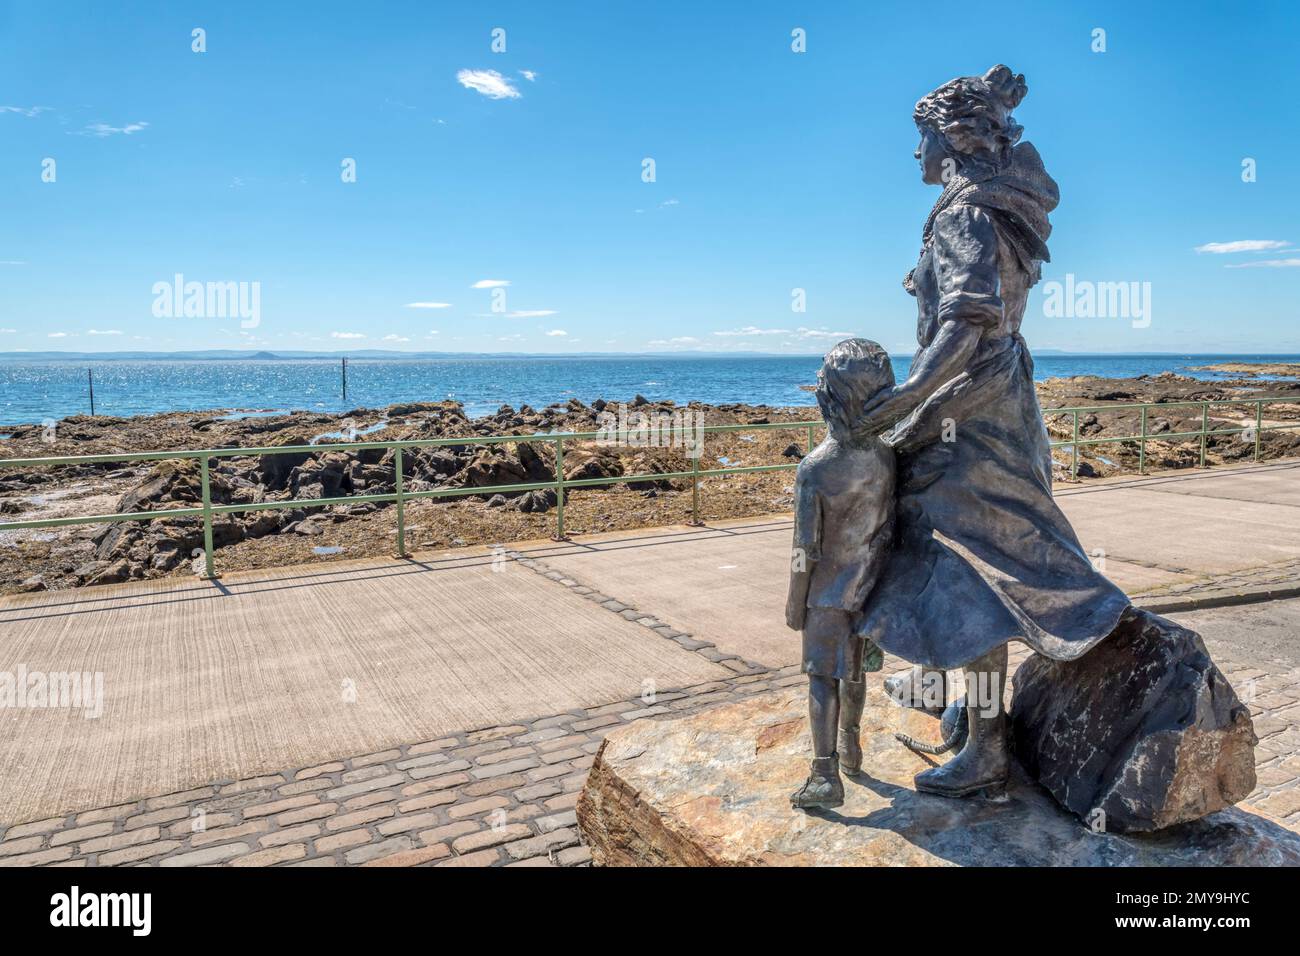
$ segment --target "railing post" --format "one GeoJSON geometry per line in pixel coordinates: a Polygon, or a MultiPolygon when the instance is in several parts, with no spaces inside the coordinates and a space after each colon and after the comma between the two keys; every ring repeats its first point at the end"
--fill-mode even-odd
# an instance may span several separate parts
{"type": "Polygon", "coordinates": [[[814,445],[814,430],[815,426],[811,423],[807,426],[807,445],[805,454],[808,454],[812,452],[814,445]]]}
{"type": "Polygon", "coordinates": [[[1262,401],[1256,400],[1255,442],[1254,457],[1255,462],[1260,461],[1261,451],[1262,425],[1262,401]]]}
{"type": "Polygon", "coordinates": [[[1203,402],[1202,430],[1201,434],[1200,451],[1200,468],[1206,468],[1206,459],[1208,432],[1208,418],[1209,402],[1203,402]]]}
{"type": "Polygon", "coordinates": [[[1073,413],[1072,456],[1072,460],[1071,475],[1072,479],[1077,480],[1078,472],[1078,451],[1079,429],[1079,413],[1076,409],[1073,413]]]}
{"type": "Polygon", "coordinates": [[[566,540],[564,521],[565,494],[564,485],[564,463],[563,438],[556,438],[555,442],[556,450],[556,484],[557,506],[557,527],[556,540],[566,540]]]}
{"type": "Polygon", "coordinates": [[[693,447],[692,472],[692,483],[693,489],[691,526],[698,526],[702,524],[699,515],[699,482],[700,460],[703,453],[703,439],[701,438],[697,447],[693,447]]]}
{"type": "Polygon", "coordinates": [[[397,552],[395,557],[402,559],[409,557],[405,547],[404,492],[404,474],[403,449],[399,446],[395,451],[395,486],[397,517],[397,552]]]}
{"type": "Polygon", "coordinates": [[[1148,406],[1144,404],[1141,409],[1141,431],[1139,461],[1139,474],[1145,474],[1145,446],[1148,428],[1148,406]]]}
{"type": "Polygon", "coordinates": [[[209,580],[215,580],[218,576],[214,571],[213,537],[209,459],[206,455],[200,458],[201,486],[203,514],[203,527],[205,572],[204,577],[209,580]]]}

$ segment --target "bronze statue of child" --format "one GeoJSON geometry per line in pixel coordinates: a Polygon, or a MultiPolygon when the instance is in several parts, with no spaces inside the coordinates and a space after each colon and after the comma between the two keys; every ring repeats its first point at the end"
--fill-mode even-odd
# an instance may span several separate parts
{"type": "Polygon", "coordinates": [[[862,758],[859,724],[865,700],[864,671],[880,671],[883,656],[876,646],[854,632],[854,624],[883,567],[893,543],[895,468],[893,449],[878,437],[855,438],[852,425],[861,419],[863,406],[896,382],[888,355],[878,343],[856,338],[840,342],[825,356],[815,394],[829,432],[826,438],[802,460],[796,472],[794,546],[786,616],[788,627],[802,631],[802,670],[809,676],[809,713],[814,754],[809,780],[790,797],[795,808],[830,808],[843,804],[844,790],[839,771],[859,772],[862,758]]]}

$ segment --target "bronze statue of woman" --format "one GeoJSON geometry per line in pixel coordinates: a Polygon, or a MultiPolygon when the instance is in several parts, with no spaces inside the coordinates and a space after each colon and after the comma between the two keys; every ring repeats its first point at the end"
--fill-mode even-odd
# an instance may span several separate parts
{"type": "Polygon", "coordinates": [[[1019,640],[1051,659],[1074,660],[1110,634],[1131,604],[1125,595],[1094,568],[1052,495],[1050,446],[1033,384],[1032,360],[1020,328],[1029,290],[1039,279],[1058,191],[1032,144],[1019,142],[1022,130],[1010,113],[1027,93],[1024,77],[999,64],[982,76],[955,78],[920,100],[913,114],[921,137],[917,155],[925,183],[944,187],[924,226],[921,256],[903,284],[918,301],[918,346],[908,378],[863,409],[856,428],[872,435],[887,430],[898,454],[897,531],[894,554],[863,610],[857,631],[885,650],[926,668],[966,671],[969,737],[957,757],[916,777],[916,789],[955,797],[1004,784],[1008,771],[1006,716],[1002,701],[1009,641],[1019,640]]]}

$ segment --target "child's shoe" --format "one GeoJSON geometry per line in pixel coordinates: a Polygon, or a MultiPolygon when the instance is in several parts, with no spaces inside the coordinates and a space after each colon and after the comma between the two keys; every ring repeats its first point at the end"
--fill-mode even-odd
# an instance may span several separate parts
{"type": "Polygon", "coordinates": [[[838,754],[825,758],[815,758],[811,765],[811,773],[804,785],[791,796],[792,807],[802,809],[827,809],[840,806],[844,801],[844,788],[839,773],[838,754]]]}

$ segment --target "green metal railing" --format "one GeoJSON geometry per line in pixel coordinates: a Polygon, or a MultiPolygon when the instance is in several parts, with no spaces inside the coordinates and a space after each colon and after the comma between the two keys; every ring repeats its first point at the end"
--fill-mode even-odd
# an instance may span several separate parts
{"type": "MultiPolygon", "coordinates": [[[[565,490],[569,489],[646,481],[691,480],[693,484],[692,524],[699,524],[699,480],[716,476],[795,469],[798,463],[705,469],[700,467],[700,455],[693,455],[691,470],[579,479],[563,478],[565,441],[609,440],[608,431],[489,436],[474,436],[418,440],[324,443],[294,446],[247,447],[13,459],[0,459],[0,469],[178,460],[199,460],[202,506],[0,523],[0,532],[89,524],[155,520],[167,518],[201,518],[203,527],[205,578],[216,578],[213,554],[213,516],[267,510],[291,510],[363,503],[393,503],[396,507],[397,558],[409,557],[405,540],[405,503],[420,499],[524,492],[550,489],[556,492],[556,538],[565,539],[565,490]],[[328,451],[358,452],[371,449],[392,450],[395,475],[394,492],[325,498],[281,500],[234,504],[212,504],[210,465],[211,459],[289,454],[313,455],[328,451]],[[545,481],[409,491],[405,489],[404,452],[420,448],[485,445],[497,445],[505,443],[537,444],[552,443],[555,447],[556,479],[545,481]]],[[[806,431],[808,450],[812,448],[820,421],[704,426],[703,433],[784,429],[806,431]]]]}
{"type": "Polygon", "coordinates": [[[1146,441],[1151,440],[1166,441],[1199,439],[1199,467],[1207,467],[1207,443],[1211,436],[1234,434],[1251,435],[1253,440],[1253,459],[1260,461],[1262,435],[1264,431],[1300,428],[1300,422],[1264,426],[1263,421],[1263,406],[1271,404],[1300,404],[1300,396],[1285,397],[1186,401],[1180,402],[1112,404],[1101,406],[1073,407],[1043,410],[1043,416],[1067,414],[1072,415],[1072,435],[1070,439],[1049,442],[1051,448],[1071,447],[1071,477],[1078,478],[1078,451],[1081,446],[1133,442],[1139,443],[1139,474],[1146,474],[1146,441]],[[1131,410],[1140,409],[1140,431],[1138,435],[1080,438],[1080,415],[1131,410]],[[1201,428],[1193,431],[1152,433],[1148,431],[1149,409],[1165,410],[1198,406],[1201,410],[1201,428]],[[1237,427],[1209,429],[1211,406],[1254,405],[1254,422],[1237,427]]]}
{"type": "MultiPolygon", "coordinates": [[[[692,524],[700,524],[700,483],[703,478],[796,469],[798,462],[701,469],[700,454],[692,455],[691,470],[577,479],[564,478],[564,442],[609,440],[609,431],[461,437],[418,440],[325,443],[299,446],[245,447],[0,460],[0,469],[197,459],[200,471],[201,506],[128,513],[107,514],[0,523],[0,532],[131,521],[152,521],[165,518],[202,518],[205,578],[218,578],[214,565],[213,516],[267,510],[291,510],[363,503],[394,503],[396,512],[396,557],[410,557],[406,547],[405,503],[414,500],[554,489],[556,496],[556,538],[565,539],[566,489],[649,481],[684,480],[692,481],[692,524]],[[212,504],[210,466],[212,459],[290,454],[314,455],[326,451],[356,452],[375,449],[394,451],[394,492],[232,504],[212,504]],[[548,481],[410,491],[405,488],[405,452],[421,448],[517,443],[538,444],[550,442],[555,448],[556,478],[548,481]]],[[[1254,459],[1259,461],[1261,432],[1300,427],[1300,423],[1263,426],[1263,405],[1300,402],[1300,397],[1110,405],[1048,409],[1043,415],[1071,414],[1073,418],[1072,439],[1050,442],[1051,448],[1072,447],[1071,475],[1077,478],[1079,446],[1139,441],[1139,472],[1145,474],[1147,440],[1201,439],[1200,466],[1206,465],[1206,446],[1209,436],[1254,432],[1254,459]],[[1141,434],[1134,436],[1079,438],[1080,415],[1128,410],[1141,409],[1141,434]],[[1199,431],[1148,434],[1148,409],[1202,406],[1201,427],[1199,431]],[[1209,430],[1209,406],[1255,405],[1255,422],[1238,428],[1209,430]]],[[[773,430],[806,431],[806,449],[812,448],[822,421],[810,421],[704,426],[703,434],[773,430]]]]}

